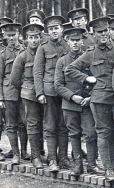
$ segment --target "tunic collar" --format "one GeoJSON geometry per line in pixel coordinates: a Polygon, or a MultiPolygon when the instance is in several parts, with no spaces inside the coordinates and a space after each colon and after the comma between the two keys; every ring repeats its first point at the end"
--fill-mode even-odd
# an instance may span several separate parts
{"type": "Polygon", "coordinates": [[[70,57],[72,57],[74,59],[78,58],[82,53],[82,51],[78,53],[77,53],[70,51],[69,52],[70,57]]]}
{"type": "Polygon", "coordinates": [[[63,46],[63,39],[58,40],[60,41],[55,42],[50,39],[50,43],[54,46],[57,46],[58,44],[62,46],[63,46]]]}
{"type": "Polygon", "coordinates": [[[36,50],[31,49],[28,45],[27,50],[31,55],[35,55],[36,51],[36,50]]]}

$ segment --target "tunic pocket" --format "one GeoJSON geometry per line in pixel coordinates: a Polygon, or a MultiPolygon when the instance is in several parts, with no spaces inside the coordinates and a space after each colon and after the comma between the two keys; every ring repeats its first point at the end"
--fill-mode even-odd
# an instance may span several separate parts
{"type": "Polygon", "coordinates": [[[100,60],[98,61],[92,62],[92,66],[91,64],[90,69],[94,76],[97,77],[101,76],[106,75],[107,70],[106,65],[105,63],[104,65],[104,60],[100,60]]]}
{"type": "Polygon", "coordinates": [[[57,58],[57,54],[50,54],[52,55],[48,54],[44,57],[46,57],[46,63],[45,67],[46,65],[46,70],[48,70],[52,69],[56,67],[57,58]]]}

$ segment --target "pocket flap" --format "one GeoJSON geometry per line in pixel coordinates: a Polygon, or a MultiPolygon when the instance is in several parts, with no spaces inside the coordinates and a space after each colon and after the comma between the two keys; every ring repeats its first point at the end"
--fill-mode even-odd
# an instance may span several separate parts
{"type": "Polygon", "coordinates": [[[6,65],[13,62],[14,61],[13,57],[12,59],[8,59],[5,61],[5,65],[6,65]]]}
{"type": "Polygon", "coordinates": [[[51,59],[52,59],[52,58],[57,56],[57,54],[53,54],[49,55],[46,55],[46,58],[51,59]]]}
{"type": "Polygon", "coordinates": [[[104,60],[98,60],[100,61],[92,62],[92,65],[97,65],[105,63],[104,62],[104,60]]]}

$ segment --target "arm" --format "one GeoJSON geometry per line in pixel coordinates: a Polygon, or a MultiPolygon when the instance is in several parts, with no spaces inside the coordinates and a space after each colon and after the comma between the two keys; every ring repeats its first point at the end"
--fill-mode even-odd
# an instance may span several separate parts
{"type": "Polygon", "coordinates": [[[76,103],[79,104],[82,102],[83,98],[81,96],[77,95],[74,95],[76,94],[69,89],[70,88],[65,87],[65,76],[63,70],[62,59],[59,59],[57,62],[55,72],[55,76],[54,85],[56,90],[58,94],[64,98],[69,101],[72,100],[76,103]]]}
{"type": "Polygon", "coordinates": [[[34,78],[34,82],[36,93],[36,97],[39,97],[40,95],[44,95],[43,79],[44,75],[45,67],[45,54],[42,46],[40,46],[37,51],[36,54],[34,61],[34,67],[33,72],[34,78]]]}
{"type": "Polygon", "coordinates": [[[3,57],[3,56],[0,52],[0,101],[3,101],[4,100],[3,95],[3,82],[5,69],[5,63],[3,57]]]}
{"type": "Polygon", "coordinates": [[[13,64],[12,71],[10,77],[11,81],[10,79],[12,85],[14,85],[16,87],[20,87],[22,83],[22,77],[24,70],[24,64],[25,66],[22,54],[19,54],[16,58],[13,64]]]}
{"type": "Polygon", "coordinates": [[[95,83],[96,81],[95,77],[93,76],[88,76],[87,74],[83,73],[83,70],[90,66],[91,61],[90,63],[91,58],[88,54],[88,52],[86,52],[75,61],[68,66],[65,71],[65,75],[69,77],[70,79],[79,83],[82,84],[86,81],[90,83],[95,83]]]}
{"type": "Polygon", "coordinates": [[[74,94],[73,92],[66,87],[65,86],[65,76],[63,70],[62,59],[60,58],[57,62],[56,66],[55,73],[54,85],[56,90],[59,95],[63,97],[69,101],[74,94]]]}

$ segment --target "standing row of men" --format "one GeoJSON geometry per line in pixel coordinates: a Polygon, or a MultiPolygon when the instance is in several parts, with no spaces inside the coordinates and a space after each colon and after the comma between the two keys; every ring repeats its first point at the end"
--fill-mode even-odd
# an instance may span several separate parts
{"type": "MultiPolygon", "coordinates": [[[[44,107],[44,123],[43,127],[46,138],[48,151],[49,170],[52,172],[58,171],[58,167],[71,169],[75,175],[80,175],[83,171],[81,140],[82,133],[85,137],[87,150],[87,157],[88,163],[87,168],[87,172],[91,174],[105,175],[108,181],[114,180],[114,154],[113,121],[113,100],[114,96],[113,85],[113,60],[114,46],[111,38],[114,26],[114,20],[107,17],[97,18],[88,24],[93,27],[94,33],[94,38],[89,33],[86,28],[87,20],[87,9],[79,8],[68,13],[68,17],[72,19],[72,26],[68,29],[63,30],[67,25],[63,16],[50,16],[44,19],[44,13],[38,10],[33,10],[29,12],[27,18],[30,23],[23,27],[23,33],[26,41],[26,45],[16,46],[19,23],[5,23],[0,26],[7,41],[7,45],[1,53],[0,58],[0,104],[3,108],[5,104],[6,118],[6,129],[13,153],[12,164],[19,164],[20,160],[20,154],[18,144],[17,129],[21,133],[22,128],[26,129],[23,122],[27,125],[27,134],[29,139],[31,150],[31,159],[34,167],[39,168],[43,168],[43,164],[40,150],[40,137],[42,122],[43,121],[42,114],[44,107]],[[70,161],[67,156],[68,142],[68,131],[70,138],[74,157],[74,161],[70,161]],[[99,168],[96,163],[96,159],[99,151],[104,167],[105,171],[99,168]],[[43,32],[44,28],[43,21],[47,29],[48,35],[43,32]],[[67,41],[63,40],[65,35],[67,41]],[[97,148],[97,138],[98,139],[98,150],[97,148]],[[108,27],[111,26],[110,32],[108,27]],[[22,102],[23,104],[23,112],[22,109],[22,102]]],[[[21,157],[27,159],[28,155],[26,151],[26,146],[22,143],[21,157]]],[[[26,138],[25,134],[22,130],[23,135],[22,138],[26,138]]]]}

